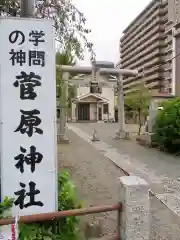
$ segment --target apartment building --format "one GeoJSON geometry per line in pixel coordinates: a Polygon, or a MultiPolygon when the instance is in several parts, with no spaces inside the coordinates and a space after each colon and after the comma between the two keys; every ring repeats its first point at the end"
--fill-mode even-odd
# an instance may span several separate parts
{"type": "Polygon", "coordinates": [[[167,22],[165,31],[166,35],[166,43],[165,60],[164,65],[166,77],[170,82],[172,91],[171,91],[173,95],[180,96],[180,0],[168,0],[168,22],[167,22]]]}
{"type": "Polygon", "coordinates": [[[139,73],[138,77],[124,77],[124,91],[126,95],[134,90],[137,85],[143,82],[149,88],[155,93],[164,92],[175,94],[180,93],[180,86],[178,91],[177,83],[178,69],[180,75],[180,68],[175,67],[180,59],[180,58],[174,56],[180,47],[177,40],[178,36],[177,32],[180,13],[179,0],[152,0],[148,5],[133,21],[123,32],[123,36],[120,40],[120,46],[121,68],[138,69],[139,73]],[[174,37],[174,31],[176,31],[176,37],[174,37]]]}

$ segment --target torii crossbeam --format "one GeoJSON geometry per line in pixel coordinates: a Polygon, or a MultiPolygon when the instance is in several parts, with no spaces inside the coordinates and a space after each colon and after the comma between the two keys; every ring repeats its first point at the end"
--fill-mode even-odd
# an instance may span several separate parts
{"type": "MultiPolygon", "coordinates": [[[[116,133],[115,139],[125,138],[127,135],[125,129],[124,105],[123,82],[122,80],[124,76],[137,76],[139,71],[135,70],[124,69],[114,68],[98,68],[99,73],[102,74],[111,74],[117,76],[118,86],[118,119],[119,127],[116,133]]],[[[88,67],[84,66],[72,66],[60,65],[55,67],[57,70],[63,73],[63,81],[67,84],[68,84],[69,78],[69,74],[71,73],[84,74],[82,73],[88,74],[92,74],[95,70],[93,66],[88,67]]],[[[58,142],[62,142],[64,143],[69,142],[69,141],[66,136],[66,117],[65,110],[62,106],[61,110],[60,123],[60,131],[58,135],[58,142]]],[[[66,96],[65,98],[67,99],[68,95],[67,91],[66,93],[65,92],[66,96]]]]}

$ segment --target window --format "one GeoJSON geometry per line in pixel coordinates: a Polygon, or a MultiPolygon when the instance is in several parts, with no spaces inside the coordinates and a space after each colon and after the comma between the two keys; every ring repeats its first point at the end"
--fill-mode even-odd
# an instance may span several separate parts
{"type": "Polygon", "coordinates": [[[103,107],[103,114],[108,114],[109,112],[109,104],[104,104],[103,107]]]}
{"type": "Polygon", "coordinates": [[[96,86],[94,86],[90,85],[90,93],[96,93],[96,86]]]}
{"type": "Polygon", "coordinates": [[[90,85],[90,93],[97,93],[101,94],[102,93],[102,89],[101,86],[98,85],[98,82],[91,82],[90,85]]]}
{"type": "Polygon", "coordinates": [[[172,93],[172,88],[167,89],[169,90],[169,93],[172,93]]]}

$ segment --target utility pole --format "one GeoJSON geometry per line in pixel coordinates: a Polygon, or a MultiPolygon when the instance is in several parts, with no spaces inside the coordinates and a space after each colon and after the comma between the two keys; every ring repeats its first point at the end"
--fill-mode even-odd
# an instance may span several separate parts
{"type": "Polygon", "coordinates": [[[21,0],[21,17],[27,18],[31,18],[29,17],[33,18],[35,14],[35,0],[21,0]]]}

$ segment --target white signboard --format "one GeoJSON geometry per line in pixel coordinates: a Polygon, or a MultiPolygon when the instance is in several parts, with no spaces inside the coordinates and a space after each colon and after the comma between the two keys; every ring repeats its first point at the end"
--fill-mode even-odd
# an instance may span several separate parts
{"type": "Polygon", "coordinates": [[[13,224],[9,225],[5,225],[0,227],[0,240],[17,240],[18,238],[19,233],[18,228],[18,223],[17,225],[13,224]]]}
{"type": "Polygon", "coordinates": [[[12,238],[12,236],[11,225],[3,225],[5,226],[1,226],[0,229],[0,240],[11,240],[12,238]]]}
{"type": "Polygon", "coordinates": [[[55,49],[53,29],[53,22],[48,20],[6,18],[0,20],[0,84],[1,98],[0,102],[1,110],[1,183],[2,197],[14,197],[14,201],[13,214],[24,215],[42,213],[55,211],[56,203],[56,165],[55,161],[56,157],[56,153],[55,149],[56,143],[55,123],[56,119],[56,92],[55,69],[55,49]]]}

